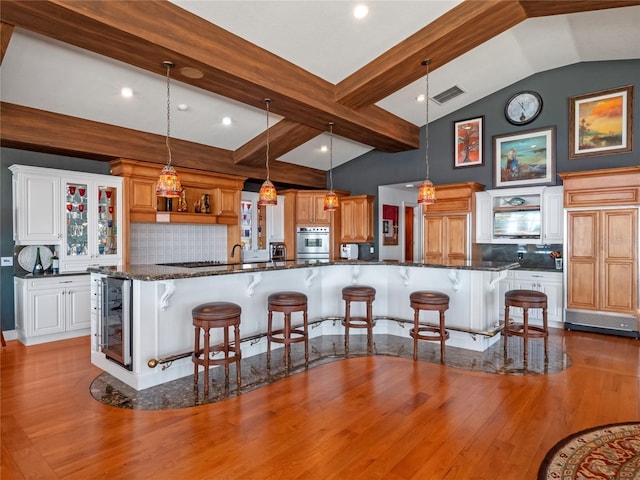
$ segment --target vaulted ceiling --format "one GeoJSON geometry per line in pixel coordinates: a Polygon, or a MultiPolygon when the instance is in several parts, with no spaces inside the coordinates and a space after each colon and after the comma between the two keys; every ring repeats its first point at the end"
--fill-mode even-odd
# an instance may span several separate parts
{"type": "Polygon", "coordinates": [[[425,58],[431,59],[431,96],[457,84],[465,93],[445,105],[432,104],[431,121],[539,71],[581,61],[640,57],[640,1],[452,0],[414,2],[396,1],[369,1],[370,16],[358,22],[349,16],[352,2],[258,1],[28,1],[2,0],[0,9],[2,50],[0,133],[3,146],[107,160],[121,156],[160,163],[166,162],[166,81],[163,60],[173,61],[171,127],[172,162],[176,165],[261,178],[265,177],[266,121],[264,98],[271,98],[270,146],[271,178],[280,183],[324,187],[329,157],[318,148],[327,142],[328,122],[335,122],[334,167],[374,148],[389,153],[419,148],[419,126],[424,124],[424,106],[414,100],[424,90],[425,58]],[[124,100],[117,94],[122,86],[133,87],[134,99],[124,100]],[[222,127],[218,120],[224,114],[233,119],[230,127],[222,127]],[[186,111],[174,109],[179,104],[187,105],[186,111]]]}

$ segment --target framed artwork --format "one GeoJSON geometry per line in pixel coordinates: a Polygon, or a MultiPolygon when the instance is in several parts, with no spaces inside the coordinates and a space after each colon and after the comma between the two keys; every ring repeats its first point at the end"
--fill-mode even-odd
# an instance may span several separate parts
{"type": "Polygon", "coordinates": [[[383,205],[382,216],[383,241],[383,245],[398,245],[398,225],[399,207],[394,205],[383,205]]]}
{"type": "Polygon", "coordinates": [[[513,134],[509,134],[494,136],[494,158],[495,188],[505,187],[539,185],[553,183],[555,178],[555,126],[513,134]]]}
{"type": "Polygon", "coordinates": [[[633,99],[633,85],[571,97],[569,103],[569,158],[576,158],[632,151],[632,141],[633,129],[632,125],[633,99]]]}
{"type": "Polygon", "coordinates": [[[455,121],[453,126],[454,132],[454,147],[455,155],[453,168],[461,168],[473,166],[479,166],[484,164],[483,151],[483,128],[484,116],[458,121],[455,121]]]}

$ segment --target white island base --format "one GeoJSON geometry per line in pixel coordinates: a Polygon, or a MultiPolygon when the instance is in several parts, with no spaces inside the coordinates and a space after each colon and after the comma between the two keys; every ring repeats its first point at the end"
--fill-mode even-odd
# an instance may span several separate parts
{"type": "MultiPolygon", "coordinates": [[[[105,357],[98,345],[98,313],[92,317],[92,363],[137,390],[141,390],[193,374],[193,364],[189,356],[151,368],[148,362],[192,351],[194,339],[191,310],[199,304],[218,301],[232,302],[242,306],[241,337],[250,340],[242,342],[242,354],[244,358],[266,352],[267,297],[274,292],[292,290],[308,295],[308,322],[319,322],[309,329],[310,336],[345,334],[340,321],[345,315],[341,291],[344,286],[359,284],[373,287],[377,290],[372,312],[377,320],[374,333],[408,337],[414,313],[410,307],[409,294],[418,290],[437,290],[450,296],[450,305],[446,313],[446,324],[451,336],[445,345],[483,352],[499,339],[499,313],[502,302],[499,296],[498,282],[505,277],[508,270],[457,269],[383,264],[333,264],[328,265],[262,270],[163,280],[132,280],[132,371],[128,370],[105,357]]],[[[437,324],[439,312],[421,312],[421,322],[437,324]]],[[[365,303],[353,303],[351,315],[365,315],[365,303]]],[[[102,274],[92,273],[92,287],[97,288],[102,274]]],[[[351,329],[351,335],[366,334],[366,329],[351,329]]],[[[212,332],[212,343],[220,341],[219,332],[212,332]]],[[[293,324],[301,323],[301,317],[293,314],[293,324]]],[[[281,315],[275,314],[274,321],[280,321],[281,315]]],[[[272,348],[281,347],[272,343],[272,348]]]]}

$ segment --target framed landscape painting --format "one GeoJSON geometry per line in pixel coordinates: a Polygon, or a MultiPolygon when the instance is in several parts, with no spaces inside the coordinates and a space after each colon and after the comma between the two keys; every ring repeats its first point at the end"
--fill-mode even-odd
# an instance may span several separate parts
{"type": "Polygon", "coordinates": [[[494,158],[495,188],[506,187],[539,185],[553,183],[555,178],[555,126],[516,134],[509,134],[494,136],[494,158]]]}
{"type": "Polygon", "coordinates": [[[589,156],[627,152],[632,150],[632,139],[633,85],[613,89],[571,97],[569,108],[569,158],[578,158],[589,156]]]}
{"type": "Polygon", "coordinates": [[[479,166],[484,164],[483,151],[483,126],[484,116],[454,122],[454,152],[455,150],[454,168],[460,168],[472,166],[479,166]]]}

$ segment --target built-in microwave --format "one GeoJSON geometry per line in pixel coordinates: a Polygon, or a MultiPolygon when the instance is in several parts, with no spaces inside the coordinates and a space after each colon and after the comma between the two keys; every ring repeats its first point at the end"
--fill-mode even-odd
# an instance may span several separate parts
{"type": "Polygon", "coordinates": [[[541,222],[542,218],[540,209],[519,209],[517,210],[494,210],[493,215],[493,238],[502,239],[541,239],[541,222]]]}

